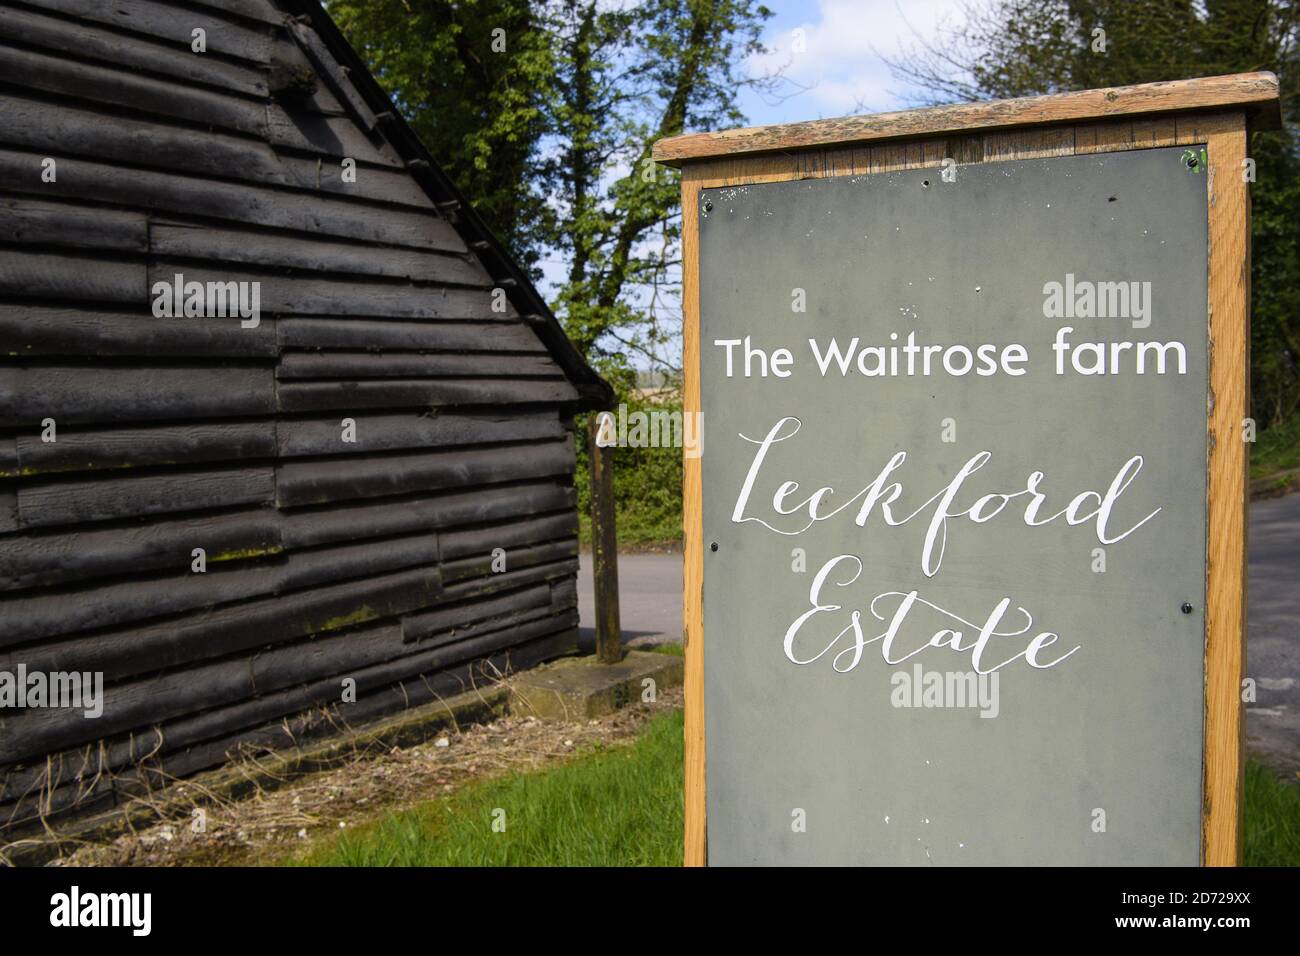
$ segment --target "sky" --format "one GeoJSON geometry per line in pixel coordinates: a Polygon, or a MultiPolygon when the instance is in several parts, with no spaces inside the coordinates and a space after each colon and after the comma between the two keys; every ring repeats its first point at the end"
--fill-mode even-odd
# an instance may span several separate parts
{"type": "Polygon", "coordinates": [[[932,39],[940,26],[956,27],[963,21],[957,0],[765,0],[774,15],[767,22],[762,41],[772,52],[750,62],[751,73],[760,74],[784,67],[786,97],[762,96],[746,90],[741,102],[750,126],[892,110],[914,106],[920,93],[892,75],[884,58],[893,58],[917,44],[918,38],[932,39]],[[803,30],[803,52],[797,52],[797,30],[803,30]]]}
{"type": "MultiPolygon", "coordinates": [[[[761,41],[770,52],[753,58],[746,66],[752,77],[779,73],[784,77],[774,94],[743,90],[739,101],[747,124],[752,126],[894,110],[917,106],[922,93],[892,75],[885,58],[896,58],[921,40],[935,38],[941,26],[951,30],[963,20],[958,0],[763,0],[774,15],[766,21],[761,41]]],[[[544,297],[552,299],[563,284],[567,270],[566,262],[547,256],[540,264],[544,276],[538,285],[544,297]]],[[[663,355],[673,365],[681,359],[675,342],[663,355]]],[[[611,170],[610,176],[627,175],[628,169],[611,170]]],[[[642,367],[645,361],[633,355],[633,366],[642,367]]]]}

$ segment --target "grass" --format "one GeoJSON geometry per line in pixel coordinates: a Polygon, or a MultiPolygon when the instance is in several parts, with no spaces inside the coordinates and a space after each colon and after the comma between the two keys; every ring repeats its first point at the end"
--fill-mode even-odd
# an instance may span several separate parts
{"type": "Polygon", "coordinates": [[[1273,770],[1254,760],[1247,762],[1245,786],[1245,813],[1244,854],[1246,866],[1300,866],[1300,787],[1282,780],[1273,770]]]}
{"type": "Polygon", "coordinates": [[[650,652],[664,654],[670,656],[684,657],[684,645],[680,643],[664,643],[647,648],[650,652]]]}
{"type": "MultiPolygon", "coordinates": [[[[653,719],[633,744],[586,752],[560,767],[532,774],[517,773],[471,785],[453,795],[399,812],[333,838],[293,862],[308,865],[341,866],[679,866],[682,858],[682,712],[676,711],[653,719]],[[505,831],[493,832],[493,818],[504,811],[505,831]]],[[[1300,866],[1300,787],[1281,780],[1274,771],[1253,760],[1247,763],[1245,790],[1245,862],[1247,866],[1300,866]]]]}
{"type": "Polygon", "coordinates": [[[1287,422],[1260,432],[1254,445],[1251,449],[1251,479],[1257,479],[1300,467],[1300,415],[1295,415],[1287,422]]]}
{"type": "Polygon", "coordinates": [[[633,744],[591,751],[559,767],[533,774],[516,773],[474,784],[446,798],[429,802],[342,834],[295,862],[311,865],[384,866],[680,866],[683,852],[682,713],[677,711],[653,719],[633,744]],[[505,821],[502,833],[493,831],[494,819],[505,821]]]}

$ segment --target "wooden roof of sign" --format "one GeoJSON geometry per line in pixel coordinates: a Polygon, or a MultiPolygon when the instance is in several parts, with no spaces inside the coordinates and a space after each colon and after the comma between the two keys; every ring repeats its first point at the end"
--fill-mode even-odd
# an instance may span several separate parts
{"type": "Polygon", "coordinates": [[[1253,129],[1276,129],[1281,125],[1277,76],[1269,72],[1255,72],[984,102],[964,103],[911,110],[680,135],[658,141],[652,150],[655,161],[672,166],[720,157],[789,151],[815,147],[848,146],[898,139],[1055,124],[1069,124],[1091,119],[1116,119],[1194,111],[1241,110],[1250,117],[1253,129]]]}

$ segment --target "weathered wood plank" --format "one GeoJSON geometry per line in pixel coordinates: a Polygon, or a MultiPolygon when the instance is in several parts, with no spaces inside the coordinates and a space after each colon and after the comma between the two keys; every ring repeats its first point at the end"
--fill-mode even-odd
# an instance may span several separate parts
{"type": "Polygon", "coordinates": [[[390,280],[351,278],[323,278],[313,274],[286,275],[274,272],[227,269],[218,269],[207,263],[186,264],[172,259],[150,262],[148,272],[150,288],[158,281],[171,282],[175,274],[183,274],[186,281],[259,283],[261,310],[269,313],[326,316],[330,315],[457,320],[507,320],[519,316],[510,305],[505,312],[493,312],[493,297],[490,290],[421,286],[390,280]]]}
{"type": "Polygon", "coordinates": [[[273,149],[263,142],[219,132],[164,125],[156,121],[124,116],[113,116],[92,109],[85,103],[61,103],[54,109],[45,101],[11,94],[0,100],[0,143],[16,148],[37,151],[43,155],[72,156],[159,167],[283,185],[283,172],[273,149]]]}
{"type": "MultiPolygon", "coordinates": [[[[523,521],[504,523],[486,527],[447,532],[440,535],[440,555],[445,563],[472,556],[487,557],[491,562],[495,548],[504,550],[503,565],[506,571],[510,569],[514,552],[521,548],[547,542],[575,537],[578,532],[578,517],[575,511],[567,511],[556,514],[534,517],[523,521]]],[[[494,573],[500,573],[499,569],[493,568],[494,573]]]]}
{"type": "Polygon", "coordinates": [[[276,149],[276,171],[266,182],[316,192],[416,207],[434,213],[435,207],[431,198],[399,162],[385,152],[355,151],[347,157],[356,160],[355,181],[344,181],[342,160],[332,155],[320,156],[300,156],[276,149]]]}
{"type": "Polygon", "coordinates": [[[557,580],[552,580],[550,584],[551,602],[553,608],[560,609],[578,606],[577,582],[573,577],[557,580]]]}
{"type": "Polygon", "coordinates": [[[177,79],[214,86],[253,96],[267,96],[267,86],[263,70],[215,57],[197,56],[186,46],[112,32],[84,23],[69,21],[10,7],[0,7],[0,37],[27,45],[117,65],[135,71],[161,74],[177,79]]]}
{"type": "MultiPolygon", "coordinates": [[[[355,634],[324,641],[314,641],[259,656],[255,678],[259,687],[279,688],[317,679],[324,673],[344,674],[356,681],[359,697],[404,678],[454,666],[562,629],[572,628],[577,622],[573,615],[559,614],[521,624],[483,631],[453,647],[413,649],[400,641],[400,629],[393,628],[364,642],[354,640],[355,634]]],[[[338,700],[337,682],[328,699],[333,703],[338,700]]],[[[352,708],[344,705],[343,712],[348,713],[352,708]]]]}
{"type": "Polygon", "coordinates": [[[264,139],[268,136],[267,111],[265,105],[253,99],[225,95],[215,91],[182,85],[128,71],[71,60],[65,57],[0,44],[0,72],[13,82],[26,88],[69,97],[79,102],[99,103],[225,129],[264,139]]]}
{"type": "MultiPolygon", "coordinates": [[[[171,518],[126,527],[78,529],[8,537],[0,554],[0,590],[68,583],[92,577],[119,574],[126,568],[138,573],[188,565],[193,546],[206,547],[209,564],[273,554],[284,548],[297,549],[368,538],[439,530],[573,508],[575,500],[574,488],[543,480],[534,483],[381,504],[351,504],[342,508],[302,511],[287,515],[263,508],[229,515],[171,518]]],[[[0,525],[8,514],[7,531],[17,530],[17,500],[13,492],[0,493],[0,525]]]]}
{"type": "Polygon", "coordinates": [[[1005,131],[989,132],[984,135],[984,160],[989,161],[1034,159],[1075,155],[1074,127],[1038,129],[1022,131],[1005,131]]]}
{"type": "Polygon", "coordinates": [[[525,446],[392,455],[352,461],[342,460],[282,463],[276,467],[277,504],[282,507],[293,507],[342,500],[419,492],[570,473],[574,466],[571,440],[525,446]]]}
{"type": "Polygon", "coordinates": [[[190,173],[202,172],[224,179],[233,179],[388,203],[398,203],[433,210],[427,194],[404,170],[367,165],[366,153],[353,157],[359,161],[356,183],[341,182],[341,163],[333,158],[293,156],[279,153],[268,144],[245,136],[162,123],[156,120],[114,115],[92,109],[84,102],[61,104],[53,110],[45,100],[10,95],[0,101],[0,143],[49,155],[78,157],[93,160],[114,160],[124,164],[190,173]]]}
{"type": "Polygon", "coordinates": [[[29,670],[87,670],[104,672],[106,682],[174,667],[191,667],[202,661],[244,650],[381,620],[435,604],[441,592],[439,570],[434,567],[403,571],[378,577],[234,604],[153,624],[100,632],[93,641],[76,638],[58,640],[21,650],[0,653],[0,667],[14,668],[20,660],[27,663],[29,670]]]}
{"type": "MultiPolygon", "coordinates": [[[[576,537],[565,541],[551,542],[530,547],[516,548],[510,556],[514,566],[521,569],[576,557],[578,552],[578,541],[576,537]]],[[[442,569],[443,580],[449,585],[468,579],[476,579],[494,573],[492,569],[493,555],[486,553],[455,561],[444,562],[442,569]]]]}
{"type": "MultiPolygon", "coordinates": [[[[683,505],[683,607],[684,701],[683,758],[684,818],[684,865],[697,867],[705,864],[706,803],[705,798],[705,744],[703,666],[703,507],[702,456],[683,455],[682,495],[683,505]]],[[[701,408],[700,360],[701,356],[699,238],[699,193],[714,171],[711,165],[684,168],[682,175],[682,321],[683,415],[698,415],[701,408]]],[[[774,181],[790,178],[788,171],[783,174],[779,163],[763,164],[774,181]]]]}
{"type": "Polygon", "coordinates": [[[289,412],[334,409],[357,409],[390,407],[499,405],[508,404],[561,403],[577,400],[577,392],[566,379],[497,379],[431,380],[384,380],[280,383],[277,393],[280,410],[289,412]]]}
{"type": "Polygon", "coordinates": [[[152,0],[115,0],[111,4],[98,0],[24,0],[32,6],[99,24],[104,24],[126,32],[153,37],[176,44],[177,48],[189,52],[192,39],[192,29],[203,28],[207,35],[208,55],[228,56],[261,64],[267,64],[274,32],[269,26],[262,28],[233,22],[223,17],[152,0]]]}
{"type": "MultiPolygon", "coordinates": [[[[101,779],[101,783],[125,794],[138,792],[130,773],[139,774],[139,787],[153,792],[179,778],[238,756],[244,748],[298,747],[310,738],[337,732],[338,728],[463,692],[483,682],[485,674],[496,675],[527,667],[576,647],[576,628],[569,626],[534,637],[517,630],[459,647],[459,662],[435,671],[428,670],[429,655],[412,655],[355,671],[359,686],[367,691],[355,703],[343,704],[338,699],[338,680],[332,677],[173,720],[97,747],[86,747],[57,756],[34,767],[4,771],[0,785],[0,818],[10,822],[53,814],[79,802],[82,795],[94,800],[91,782],[103,771],[124,771],[101,779]],[[139,762],[138,770],[126,771],[126,765],[139,762]]],[[[431,659],[445,661],[451,656],[443,653],[431,659]]]]}
{"type": "MultiPolygon", "coordinates": [[[[563,621],[569,626],[576,625],[578,620],[576,608],[559,612],[548,605],[514,611],[485,620],[463,623],[436,630],[421,631],[425,635],[417,640],[421,650],[448,647],[459,647],[475,638],[487,634],[512,634],[511,643],[521,634],[525,634],[532,630],[539,632],[548,632],[553,629],[555,620],[563,621]]],[[[413,643],[410,638],[404,638],[413,643]]]]}
{"type": "Polygon", "coordinates": [[[21,528],[35,528],[212,508],[251,504],[270,504],[274,499],[273,468],[235,468],[113,479],[62,481],[21,486],[18,490],[18,511],[21,528]]]}
{"type": "Polygon", "coordinates": [[[1182,118],[1176,119],[1172,117],[1144,118],[1133,122],[1133,135],[1135,145],[1144,148],[1157,148],[1171,146],[1176,144],[1176,128],[1182,118]]]}
{"type": "Polygon", "coordinates": [[[673,165],[722,156],[836,146],[875,141],[1054,123],[1067,123],[1100,117],[1121,118],[1156,113],[1234,108],[1257,114],[1258,129],[1278,127],[1278,79],[1271,73],[1259,72],[1118,87],[988,102],[968,103],[914,110],[676,136],[655,142],[653,150],[655,161],[673,165]]]}
{"type": "Polygon", "coordinates": [[[286,14],[269,0],[189,0],[190,4],[211,9],[218,14],[226,16],[235,15],[259,21],[265,24],[278,27],[284,24],[286,14]]]}
{"type": "Polygon", "coordinates": [[[394,151],[385,143],[368,140],[362,131],[350,119],[299,110],[291,113],[272,102],[266,108],[265,138],[275,146],[320,154],[336,162],[349,157],[361,162],[398,167],[403,164],[394,151]]]}
{"type": "Polygon", "coordinates": [[[239,318],[195,318],[183,317],[156,319],[145,308],[134,314],[80,310],[54,306],[0,305],[0,339],[13,356],[107,356],[273,358],[279,354],[276,320],[263,317],[257,327],[244,328],[239,318]]]}
{"type": "Polygon", "coordinates": [[[877,173],[921,168],[926,164],[920,142],[905,143],[874,146],[869,149],[869,172],[877,173]]]}
{"type": "Polygon", "coordinates": [[[379,354],[334,351],[321,353],[285,352],[276,368],[277,379],[285,380],[383,378],[494,377],[560,376],[564,373],[549,356],[494,353],[480,354],[458,354],[394,352],[379,354]]]}
{"type": "MultiPolygon", "coordinates": [[[[400,627],[376,628],[330,640],[310,641],[260,654],[251,660],[233,660],[105,688],[103,714],[93,722],[85,720],[80,711],[52,708],[26,711],[3,719],[4,734],[0,734],[0,761],[14,760],[126,730],[136,725],[196,712],[239,698],[319,679],[324,675],[354,672],[359,694],[403,677],[453,665],[531,639],[577,626],[577,613],[570,611],[479,633],[463,642],[410,652],[410,646],[402,644],[400,627]],[[386,662],[388,667],[375,670],[368,669],[386,662]]],[[[334,702],[340,696],[333,692],[329,699],[334,702]]]]}
{"type": "Polygon", "coordinates": [[[105,423],[266,414],[275,411],[275,384],[271,368],[227,367],[222,368],[132,367],[33,366],[22,368],[0,368],[0,426],[32,426],[51,416],[60,426],[72,423],[105,423]]]}
{"type": "Polygon", "coordinates": [[[9,249],[0,254],[0,295],[58,298],[98,302],[144,304],[146,292],[144,263],[112,260],[93,255],[58,254],[9,249]]]}
{"type": "Polygon", "coordinates": [[[7,534],[18,529],[17,499],[15,492],[8,490],[0,490],[0,533],[7,534]]]}
{"type": "MultiPolygon", "coordinates": [[[[48,760],[23,768],[10,767],[0,772],[0,801],[10,801],[36,790],[54,791],[64,784],[90,780],[103,771],[113,771],[144,760],[146,766],[158,766],[154,758],[225,736],[321,703],[340,705],[337,679],[327,678],[285,690],[263,693],[193,715],[134,730],[128,737],[110,738],[101,746],[87,747],[51,754],[48,760]]],[[[304,727],[300,717],[285,722],[285,729],[297,737],[304,727]]],[[[430,681],[429,693],[436,692],[447,675],[435,675],[430,681]]],[[[363,628],[349,633],[356,636],[373,629],[363,628]]],[[[0,819],[5,819],[4,810],[0,808],[0,819]]]]}
{"type": "MultiPolygon", "coordinates": [[[[217,262],[246,263],[261,266],[278,266],[338,275],[367,275],[489,288],[490,278],[479,262],[471,257],[320,240],[304,235],[287,235],[248,230],[221,230],[205,224],[154,221],[150,231],[151,251],[159,257],[201,259],[217,262]]],[[[503,318],[503,313],[493,313],[494,318],[503,318]]]]}
{"type": "Polygon", "coordinates": [[[1134,124],[1130,122],[1085,123],[1074,127],[1076,155],[1131,149],[1135,148],[1134,124]]]}
{"type": "Polygon", "coordinates": [[[328,349],[400,349],[442,351],[507,351],[540,353],[546,350],[535,333],[521,322],[477,323],[433,322],[411,322],[302,318],[284,318],[277,324],[281,347],[328,349]]]}
{"type": "Polygon", "coordinates": [[[543,479],[532,483],[498,488],[487,487],[468,492],[404,500],[396,503],[349,503],[341,507],[298,511],[284,516],[280,532],[286,548],[300,548],[368,537],[411,533],[420,530],[437,531],[465,525],[521,517],[535,513],[573,507],[576,500],[574,488],[543,479]]]}
{"type": "Polygon", "coordinates": [[[333,454],[353,454],[416,448],[434,448],[456,445],[561,438],[567,433],[556,415],[452,414],[408,414],[401,415],[351,415],[355,424],[355,442],[343,442],[342,418],[294,420],[283,419],[276,423],[280,457],[333,454]]]}
{"type": "Polygon", "coordinates": [[[65,428],[59,432],[55,442],[43,442],[39,436],[21,435],[17,437],[18,463],[23,475],[43,475],[56,473],[135,468],[166,465],[186,465],[235,459],[275,458],[276,454],[276,424],[270,421],[239,423],[194,423],[138,428],[77,430],[65,428]]]}
{"type": "Polygon", "coordinates": [[[174,569],[157,576],[28,595],[12,595],[0,604],[0,646],[66,635],[93,628],[120,625],[173,614],[179,614],[262,596],[313,587],[348,579],[364,578],[438,562],[438,545],[433,535],[418,535],[306,552],[282,553],[252,562],[238,560],[214,564],[206,573],[192,573],[189,553],[174,569]]]}
{"type": "Polygon", "coordinates": [[[401,622],[402,638],[405,642],[420,641],[474,621],[490,620],[504,615],[551,606],[550,597],[551,590],[548,584],[540,583],[490,597],[485,600],[471,600],[442,605],[432,610],[405,616],[401,622]]]}
{"type": "Polygon", "coordinates": [[[615,503],[613,449],[606,447],[597,439],[606,415],[591,415],[589,419],[589,434],[588,447],[593,590],[595,613],[597,660],[604,664],[618,663],[622,658],[615,503]]]}
{"type": "Polygon", "coordinates": [[[141,214],[20,198],[0,198],[0,215],[6,224],[2,240],[8,242],[125,252],[143,252],[148,250],[148,224],[145,216],[141,214]]]}
{"type": "Polygon", "coordinates": [[[311,26],[299,19],[286,22],[286,29],[314,67],[317,74],[346,107],[350,113],[362,127],[371,132],[376,131],[378,120],[352,84],[345,69],[338,63],[333,54],[311,26]]]}
{"type": "Polygon", "coordinates": [[[1241,697],[1246,674],[1248,569],[1247,542],[1249,444],[1241,440],[1243,423],[1249,412],[1249,352],[1250,348],[1251,202],[1242,171],[1248,157],[1249,131],[1242,115],[1231,115],[1178,123],[1177,136],[1184,143],[1206,142],[1208,155],[1209,223],[1210,404],[1208,415],[1206,602],[1203,844],[1202,863],[1207,866],[1241,866],[1243,854],[1243,798],[1246,749],[1246,710],[1241,697]]]}
{"type": "Polygon", "coordinates": [[[47,155],[0,148],[0,178],[9,190],[52,196],[80,197],[184,215],[209,217],[243,223],[388,244],[464,253],[467,247],[447,222],[428,213],[380,208],[360,202],[342,202],[336,197],[301,195],[286,203],[283,191],[218,181],[208,178],[138,169],[127,176],[116,166],[59,156],[57,182],[41,183],[41,160],[47,155]]]}
{"type": "Polygon", "coordinates": [[[578,572],[578,562],[575,555],[551,561],[543,561],[509,570],[505,573],[493,573],[488,570],[476,577],[468,577],[461,580],[444,584],[443,599],[449,601],[471,596],[485,596],[543,581],[549,582],[574,578],[578,572]]]}
{"type": "Polygon", "coordinates": [[[122,527],[61,529],[55,533],[24,534],[9,536],[0,550],[0,589],[11,590],[61,584],[66,586],[89,578],[121,574],[125,568],[134,574],[154,572],[162,568],[188,568],[194,547],[204,547],[210,568],[225,562],[275,554],[281,550],[280,529],[284,517],[272,508],[261,508],[217,516],[189,516],[122,527]]]}

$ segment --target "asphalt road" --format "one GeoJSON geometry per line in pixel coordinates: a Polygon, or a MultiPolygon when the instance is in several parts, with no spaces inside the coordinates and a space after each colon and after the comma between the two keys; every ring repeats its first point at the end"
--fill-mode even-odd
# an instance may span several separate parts
{"type": "Polygon", "coordinates": [[[1248,748],[1280,766],[1300,773],[1300,493],[1281,498],[1253,503],[1250,510],[1247,674],[1257,682],[1257,702],[1248,705],[1247,730],[1248,748]]]}
{"type": "MultiPolygon", "coordinates": [[[[1247,706],[1247,734],[1249,748],[1278,766],[1300,772],[1300,493],[1286,497],[1253,503],[1250,512],[1249,573],[1248,675],[1256,680],[1256,702],[1247,706]]],[[[682,621],[682,555],[628,554],[619,559],[621,619],[625,643],[633,646],[681,641],[682,621]]],[[[594,642],[590,555],[582,554],[579,587],[582,643],[590,648],[594,642]]]]}
{"type": "MultiPolygon", "coordinates": [[[[683,569],[681,554],[624,554],[619,557],[620,621],[624,643],[630,646],[652,645],[671,642],[680,643],[682,639],[682,603],[683,569]]],[[[580,644],[585,647],[594,646],[594,604],[590,553],[582,553],[580,557],[579,584],[580,644]]]]}

